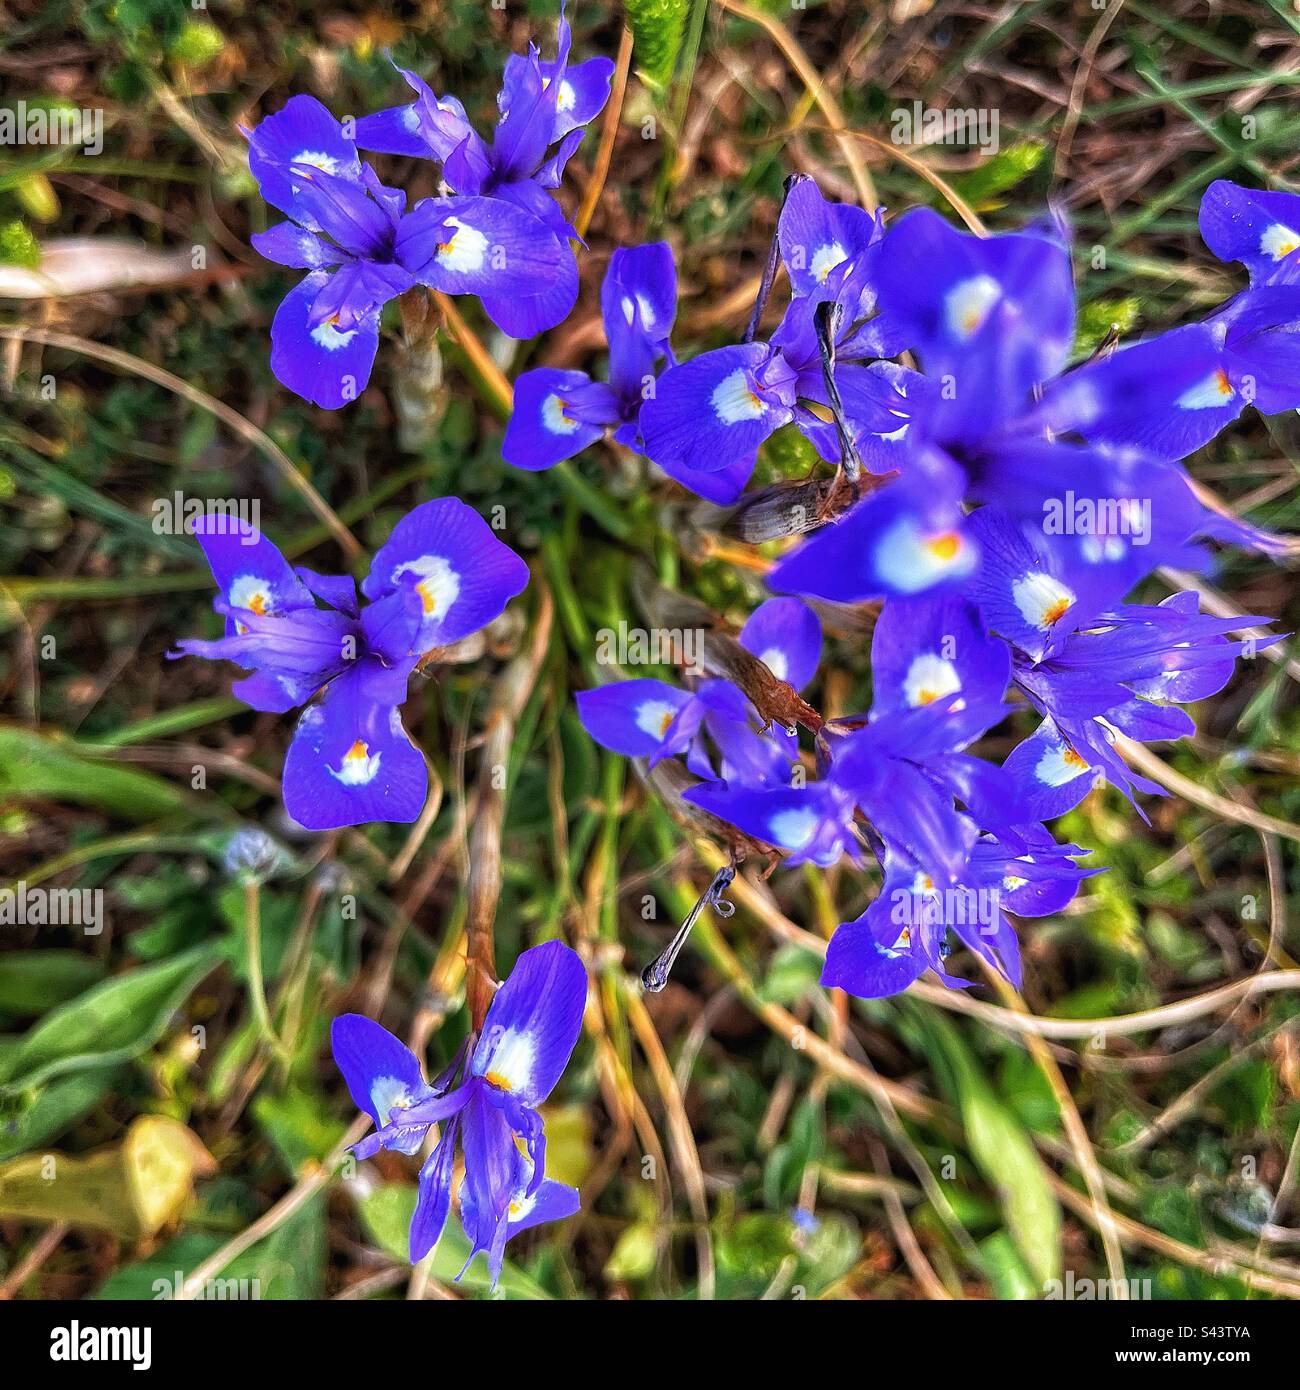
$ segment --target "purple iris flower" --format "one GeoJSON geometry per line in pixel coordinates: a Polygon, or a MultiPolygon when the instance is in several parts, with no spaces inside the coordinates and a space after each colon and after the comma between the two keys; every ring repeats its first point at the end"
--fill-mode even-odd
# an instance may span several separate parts
{"type": "MultiPolygon", "coordinates": [[[[730,681],[708,681],[691,693],[658,681],[635,680],[578,693],[579,712],[586,729],[603,747],[653,761],[685,753],[688,767],[704,780],[684,793],[686,799],[756,838],[786,850],[788,863],[834,864],[843,854],[857,860],[864,842],[855,818],[859,808],[884,837],[954,872],[975,838],[975,826],[952,808],[956,797],[978,814],[985,829],[1006,826],[1012,818],[1003,804],[1003,772],[964,753],[964,748],[1000,718],[1011,665],[1006,645],[981,631],[974,608],[960,599],[891,600],[878,622],[873,643],[878,695],[873,719],[827,726],[832,739],[822,751],[830,763],[819,780],[804,783],[794,738],[773,729],[759,734],[754,707],[730,681]],[[715,762],[701,734],[708,733],[719,755],[715,762]]],[[[782,679],[801,689],[817,671],[821,634],[816,615],[797,599],[779,598],[760,604],[742,630],[740,641],[782,679]]]]}
{"type": "Polygon", "coordinates": [[[577,268],[571,251],[534,216],[511,203],[495,197],[455,196],[424,199],[405,217],[399,235],[399,253],[422,284],[450,295],[469,294],[478,296],[488,317],[507,335],[520,339],[532,338],[561,322],[572,308],[577,296],[577,268]]]}
{"type": "Polygon", "coordinates": [[[672,361],[669,339],[676,311],[676,272],[669,246],[662,242],[615,250],[602,285],[601,306],[609,352],[609,383],[595,381],[582,371],[541,368],[522,373],[515,384],[513,412],[501,447],[504,459],[517,467],[533,470],[548,468],[581,452],[611,429],[617,443],[634,448],[638,440],[637,420],[647,393],[653,390],[658,364],[665,358],[672,361]]]}
{"type": "Polygon", "coordinates": [[[941,889],[916,861],[895,851],[886,851],[881,891],[861,916],[836,928],[829,944],[821,982],[864,998],[884,997],[904,990],[929,968],[949,988],[965,988],[973,982],[948,973],[946,962],[955,940],[982,957],[1019,989],[1022,978],[1019,942],[1008,915],[1045,916],[1061,911],[1075,895],[1081,882],[1099,870],[1081,869],[1072,861],[1087,852],[1076,846],[1058,844],[1042,826],[1019,826],[1016,846],[1009,847],[994,835],[981,835],[972,848],[959,883],[941,889]]]}
{"type": "Polygon", "coordinates": [[[1132,801],[1135,791],[1164,796],[1161,786],[1131,771],[1112,746],[1117,731],[1139,742],[1180,738],[1195,731],[1190,717],[1176,706],[1208,697],[1228,683],[1238,655],[1276,642],[1229,641],[1227,634],[1269,621],[1252,615],[1224,620],[1201,614],[1195,592],[1176,593],[1157,606],[1124,604],[1102,609],[1080,584],[1081,570],[1065,568],[1049,547],[1034,547],[1008,518],[989,508],[975,512],[970,520],[979,537],[985,560],[972,592],[988,629],[1014,645],[1013,682],[1044,717],[1039,729],[1014,749],[1004,765],[1027,818],[1048,819],[1067,812],[1101,781],[1110,781],[1132,801]]]}
{"type": "Polygon", "coordinates": [[[1284,192],[1250,189],[1225,180],[1216,180],[1205,190],[1199,210],[1199,225],[1203,241],[1219,260],[1239,262],[1246,267],[1252,285],[1291,284],[1300,279],[1300,195],[1284,192]]]}
{"type": "Polygon", "coordinates": [[[918,352],[926,386],[912,393],[923,404],[907,422],[905,457],[900,457],[901,476],[810,537],[775,568],[769,581],[775,589],[849,601],[962,587],[978,567],[978,549],[963,522],[963,504],[970,487],[970,471],[990,437],[999,437],[1030,405],[1035,385],[1063,367],[1072,340],[1074,305],[1068,253],[1055,237],[1034,232],[982,239],[961,235],[929,209],[913,209],[890,226],[877,250],[873,269],[880,317],[899,344],[918,352]]]}
{"type": "Polygon", "coordinates": [[[926,386],[919,375],[895,364],[863,361],[895,353],[906,346],[877,311],[874,276],[882,225],[880,218],[848,205],[828,202],[810,179],[793,185],[778,220],[777,246],[791,282],[792,298],[782,322],[769,342],[750,342],[709,351],[664,373],[640,415],[646,455],[673,477],[712,501],[724,504],[736,500],[751,476],[760,445],[782,426],[794,422],[827,458],[839,458],[837,428],[822,417],[829,400],[815,316],[828,305],[833,309],[834,379],[855,441],[868,468],[880,472],[895,468],[911,417],[926,386]]]}
{"type": "Polygon", "coordinates": [[[946,960],[951,951],[950,930],[965,944],[989,958],[1001,972],[1019,984],[1019,945],[995,898],[982,897],[978,889],[960,885],[941,890],[916,862],[896,852],[886,852],[881,891],[861,916],[836,928],[829,944],[821,981],[826,987],[836,987],[862,998],[884,997],[903,991],[929,968],[948,988],[966,988],[971,982],[947,972],[946,960]],[[989,938],[995,934],[1006,935],[999,955],[989,938]]]}
{"type": "Polygon", "coordinates": [[[829,948],[823,983],[868,998],[903,990],[928,967],[949,987],[970,983],[948,973],[944,964],[955,937],[1019,986],[1020,967],[1017,937],[1005,913],[1036,917],[1061,910],[1088,874],[1071,861],[1084,850],[1058,845],[1041,825],[1028,822],[1034,812],[1020,803],[1009,774],[963,752],[967,730],[952,729],[927,746],[924,711],[936,706],[949,712],[940,726],[967,710],[978,711],[973,728],[1000,720],[1012,666],[1007,642],[987,633],[978,608],[959,595],[887,599],[872,637],[873,721],[866,732],[883,731],[886,737],[880,754],[859,734],[851,735],[846,756],[836,751],[831,774],[851,786],[884,844],[882,892],[861,917],[836,929],[829,948]],[[901,795],[910,783],[912,803],[891,821],[890,793],[901,795]],[[965,806],[964,813],[951,807],[953,798],[965,806]]]}
{"type": "Polygon", "coordinates": [[[1037,415],[1054,431],[1076,431],[1091,441],[1140,448],[1161,459],[1183,459],[1208,442],[1252,405],[1264,415],[1300,408],[1300,273],[1289,269],[1290,254],[1272,273],[1277,276],[1242,292],[1201,323],[1182,326],[1128,346],[1063,376],[1045,394],[1037,415]]]}
{"type": "Polygon", "coordinates": [[[1001,701],[1010,679],[1011,662],[1007,644],[986,632],[976,605],[959,595],[925,595],[909,598],[897,597],[886,600],[873,631],[871,654],[874,716],[923,707],[954,696],[980,706],[1001,701]]]}
{"type": "Polygon", "coordinates": [[[1104,587],[1113,603],[1156,566],[1202,564],[1199,538],[1256,541],[1249,527],[1227,525],[1198,500],[1178,460],[1238,414],[1247,388],[1267,410],[1291,402],[1300,342],[1290,323],[1300,318],[1300,288],[1270,285],[1248,291],[1211,319],[1067,371],[1074,331],[1074,293],[1068,248],[1061,231],[1050,225],[982,239],[958,231],[929,209],[915,209],[889,226],[875,254],[873,273],[880,321],[915,353],[925,374],[898,477],[803,543],[773,571],[775,589],[847,602],[964,584],[978,569],[977,547],[960,514],[970,504],[994,504],[1043,534],[1048,545],[1090,571],[1089,585],[1104,587]],[[1075,524],[1079,512],[1100,513],[1084,526],[1075,524]]]}
{"type": "Polygon", "coordinates": [[[280,713],[305,704],[284,764],[283,789],[286,811],[306,829],[320,830],[375,821],[409,822],[418,818],[426,800],[427,774],[424,758],[405,732],[400,717],[410,675],[428,651],[457,641],[489,624],[528,583],[528,567],[468,505],[446,497],[421,504],[400,521],[376,556],[361,591],[370,602],[361,608],[352,578],[320,575],[289,563],[271,541],[245,524],[218,517],[201,520],[193,527],[219,588],[213,607],[226,618],[226,634],[218,640],[183,639],[172,654],[231,661],[254,672],[233,686],[233,693],[256,710],[280,713]]]}
{"type": "MultiPolygon", "coordinates": [[[[801,178],[790,188],[778,220],[777,236],[781,261],[789,278],[793,300],[810,306],[830,299],[844,306],[836,354],[847,359],[892,356],[903,346],[890,338],[886,325],[874,317],[877,307],[873,278],[874,262],[884,230],[883,213],[872,214],[852,205],[827,201],[811,178],[801,178]]],[[[791,334],[792,326],[789,314],[775,337],[791,334]]],[[[807,347],[815,353],[816,342],[808,341],[807,347]]]]}
{"type": "Polygon", "coordinates": [[[386,302],[414,286],[417,280],[398,253],[398,232],[405,206],[405,193],[383,186],[371,168],[359,160],[354,142],[322,104],[311,96],[299,95],[248,133],[250,167],[264,198],[290,218],[251,238],[253,246],[269,260],[311,272],[281,303],[272,325],[272,370],[283,384],[323,408],[336,409],[356,398],[368,382],[378,343],[380,311],[386,302]]]}
{"type": "Polygon", "coordinates": [[[1073,334],[1073,296],[1067,251],[1049,235],[1028,233],[982,241],[962,236],[925,208],[907,214],[883,233],[877,219],[852,223],[809,184],[794,187],[783,211],[779,241],[796,296],[770,344],[722,349],[668,373],[641,417],[650,457],[689,449],[723,458],[729,449],[744,453],[747,470],[759,442],[792,418],[828,459],[843,456],[846,432],[858,461],[873,474],[901,473],[783,558],[769,578],[774,590],[847,601],[961,588],[978,566],[978,551],[962,523],[975,446],[1021,416],[1032,402],[1034,385],[1063,367],[1073,334]],[[801,401],[827,406],[826,373],[815,317],[830,299],[835,310],[834,374],[843,420],[833,424],[801,401]],[[890,362],[861,360],[896,353],[906,347],[920,348],[924,376],[890,362]],[[739,419],[715,433],[709,407],[734,400],[739,419]],[[671,393],[677,380],[692,390],[671,393]],[[795,250],[815,247],[805,261],[795,250]]]}
{"type": "Polygon", "coordinates": [[[756,735],[738,688],[715,680],[684,691],[658,681],[630,681],[579,696],[584,724],[604,746],[653,761],[681,754],[701,780],[684,799],[799,862],[828,866],[870,848],[882,864],[884,890],[862,917],[836,931],[823,981],[871,998],[903,988],[928,967],[954,986],[943,962],[957,940],[1018,983],[1019,949],[1009,916],[1059,912],[1090,873],[1073,862],[1085,851],[1056,843],[1040,821],[1068,810],[1102,779],[1128,794],[1161,789],[1130,771],[1114,749],[1117,735],[1152,741],[1193,731],[1181,705],[1221,689],[1248,643],[1228,636],[1265,619],[1202,616],[1195,594],[1177,594],[1156,607],[1123,603],[1133,586],[1160,565],[1201,565],[1208,538],[1276,549],[1276,540],[1204,506],[1179,460],[1253,402],[1270,411],[1300,403],[1300,198],[1214,186],[1201,218],[1211,249],[1247,265],[1253,285],[1204,322],[1072,368],[1076,301],[1065,231],[1052,222],[1008,235],[972,238],[923,208],[890,225],[825,201],[809,183],[791,187],[776,240],[794,298],[769,342],[753,342],[770,274],[745,339],[666,370],[638,417],[646,455],[701,494],[725,504],[748,482],[759,446],[779,427],[794,422],[859,488],[863,471],[877,475],[859,501],[783,558],[768,577],[776,592],[848,602],[885,598],[872,643],[873,703],[870,718],[831,720],[817,737],[818,780],[785,777],[786,749],[744,756],[756,735]],[[999,767],[971,755],[968,747],[1007,714],[1009,685],[1039,711],[1044,724],[999,767]],[[907,348],[920,360],[921,374],[882,360],[907,348]]]}
{"type": "Polygon", "coordinates": [[[383,1148],[414,1155],[434,1124],[442,1126],[439,1141],[419,1172],[417,1203],[408,1237],[411,1262],[421,1260],[438,1242],[451,1207],[454,1163],[458,1144],[464,1160],[464,1180],[460,1190],[460,1218],[472,1249],[465,1269],[480,1251],[486,1252],[493,1288],[499,1279],[507,1240],[531,1226],[571,1216],[579,1210],[578,1190],[545,1177],[545,1134],[540,1108],[560,1078],[581,1032],[587,987],[586,973],[578,954],[557,940],[525,950],[492,1001],[478,1040],[470,1039],[447,1071],[430,1086],[415,1055],[383,1027],[360,1015],[345,1015],[334,1020],[331,1037],[335,1059],[356,1104],[373,1118],[377,1128],[353,1148],[358,1158],[368,1158],[383,1148]]]}
{"type": "Polygon", "coordinates": [[[714,473],[727,482],[714,489],[711,499],[724,504],[737,498],[752,474],[760,445],[778,429],[795,419],[797,374],[777,350],[764,343],[750,343],[714,349],[668,370],[657,384],[654,396],[646,401],[639,418],[647,457],[679,482],[694,475],[714,473]]]}
{"type": "Polygon", "coordinates": [[[1005,715],[1007,707],[954,694],[914,708],[893,710],[855,728],[842,723],[830,727],[829,764],[820,780],[799,787],[751,788],[730,782],[705,782],[687,789],[684,798],[753,837],[787,850],[787,865],[810,861],[827,868],[844,856],[859,861],[865,837],[856,817],[860,811],[885,846],[918,861],[940,885],[956,883],[980,829],[972,814],[987,828],[1010,828],[1016,817],[1009,799],[1009,784],[1001,770],[964,753],[965,748],[1005,715]],[[971,816],[955,809],[958,799],[967,805],[971,816]]]}
{"type": "Polygon", "coordinates": [[[683,799],[730,824],[747,835],[783,850],[785,866],[792,867],[806,862],[829,868],[845,857],[856,863],[861,861],[863,842],[855,822],[857,797],[834,780],[822,779],[799,786],[748,786],[733,780],[702,781],[683,792],[683,799]]]}
{"type": "Polygon", "coordinates": [[[944,887],[958,881],[980,830],[1004,833],[1012,844],[1022,843],[1014,827],[1027,818],[1012,804],[1010,783],[1003,770],[965,753],[966,748],[1007,713],[1002,700],[1011,674],[1007,645],[985,633],[971,604],[957,597],[928,597],[887,601],[875,630],[872,652],[876,694],[871,720],[840,720],[826,726],[820,779],[802,786],[744,784],[733,778],[703,783],[686,791],[685,798],[755,838],[787,850],[787,863],[810,861],[827,867],[844,855],[856,860],[866,839],[856,817],[863,816],[887,851],[918,864],[944,887]]]}
{"type": "Polygon", "coordinates": [[[299,95],[249,133],[250,166],[265,199],[291,218],[251,238],[256,249],[270,260],[311,272],[283,301],[272,324],[272,370],[287,387],[324,408],[335,409],[355,399],[368,383],[378,344],[380,315],[385,303],[419,284],[454,295],[477,294],[497,326],[517,337],[530,337],[562,320],[576,297],[577,275],[571,251],[533,215],[506,200],[475,196],[429,198],[406,213],[404,192],[386,187],[358,156],[355,141],[319,101],[299,95]]]}
{"type": "MultiPolygon", "coordinates": [[[[576,694],[579,716],[588,733],[601,746],[625,756],[648,758],[651,767],[667,758],[684,755],[690,771],[705,779],[720,777],[749,786],[787,787],[799,755],[795,736],[779,728],[765,728],[752,702],[734,682],[718,678],[700,679],[690,691],[650,677],[607,684],[576,694]]],[[[774,675],[799,690],[814,678],[820,660],[821,628],[815,613],[798,599],[782,598],[767,601],[754,610],[739,634],[739,643],[765,663],[774,675]]]]}
{"type": "MultiPolygon", "coordinates": [[[[490,145],[474,130],[461,103],[453,97],[438,97],[416,73],[398,69],[417,96],[414,102],[359,119],[355,138],[362,149],[438,160],[446,187],[457,196],[490,198],[516,215],[498,215],[498,230],[527,231],[526,241],[536,265],[529,282],[499,277],[483,290],[465,285],[463,292],[478,293],[491,320],[512,337],[531,338],[565,319],[576,299],[579,276],[567,239],[578,236],[551,195],[590,123],[608,100],[614,64],[601,56],[573,66],[568,62],[572,35],[561,5],[557,59],[544,63],[534,45],[526,56],[511,55],[497,103],[501,114],[490,145]]],[[[459,271],[478,244],[475,236],[462,237],[455,255],[442,258],[433,273],[443,280],[459,271]]],[[[442,231],[436,210],[415,210],[423,247],[431,246],[430,233],[442,231]]],[[[472,229],[493,236],[489,230],[472,221],[472,229]]]]}
{"type": "Polygon", "coordinates": [[[1264,415],[1300,408],[1300,282],[1284,265],[1274,268],[1278,277],[1241,292],[1202,323],[1182,326],[1128,346],[1064,375],[1045,394],[1036,416],[1054,431],[1075,431],[1096,443],[1139,448],[1159,459],[1183,459],[1208,442],[1252,405],[1264,415]]]}
{"type": "Polygon", "coordinates": [[[1116,731],[1138,742],[1181,738],[1195,732],[1193,721],[1179,706],[1219,692],[1231,677],[1237,655],[1271,645],[1282,638],[1230,641],[1227,634],[1269,620],[1257,617],[1220,619],[1201,614],[1195,591],[1172,594],[1158,606],[1122,605],[1094,620],[1087,629],[1068,635],[1055,655],[1037,664],[1018,658],[1014,681],[1045,718],[1039,730],[1015,749],[1004,764],[1019,788],[1027,814],[1049,818],[1073,808],[1104,776],[1132,801],[1134,790],[1164,796],[1164,789],[1132,772],[1111,746],[1116,731]]]}
{"type": "Polygon", "coordinates": [[[945,452],[928,446],[909,447],[909,458],[900,476],[854,505],[842,518],[814,533],[779,561],[767,577],[773,590],[846,602],[962,589],[979,565],[979,550],[964,523],[961,471],[945,452]]]}
{"type": "MultiPolygon", "coordinates": [[[[1054,537],[1073,533],[1047,530],[1050,546],[1067,550],[1109,582],[1110,597],[1118,600],[1144,575],[1162,564],[1199,564],[1203,558],[1193,542],[1208,537],[1270,548],[1270,539],[1242,524],[1226,524],[1197,500],[1179,461],[1207,442],[1251,404],[1267,413],[1300,406],[1300,284],[1292,284],[1286,228],[1278,221],[1257,225],[1268,204],[1256,205],[1249,191],[1218,183],[1207,193],[1203,219],[1211,245],[1260,267],[1249,251],[1250,236],[1258,234],[1257,252],[1274,270],[1201,323],[1184,326],[1065,369],[1074,314],[1068,251],[1060,236],[1039,232],[1036,255],[1007,251],[1026,234],[978,241],[947,228],[927,231],[932,251],[964,241],[974,274],[951,286],[939,276],[945,312],[967,296],[972,322],[989,307],[965,360],[939,352],[923,332],[924,316],[938,308],[935,297],[903,277],[919,266],[890,256],[889,236],[882,250],[881,304],[921,353],[927,375],[941,370],[952,385],[925,419],[932,438],[959,458],[968,476],[968,500],[995,504],[1038,526],[1052,505],[1101,505],[1146,509],[1154,528],[1088,526],[1084,544],[1054,537]]],[[[890,236],[903,234],[907,217],[891,229],[890,236]]]]}
{"type": "Polygon", "coordinates": [[[1075,299],[1068,249],[1054,227],[1043,227],[983,238],[960,232],[934,211],[918,207],[891,223],[878,252],[876,275],[880,312],[919,358],[925,374],[943,385],[925,417],[927,438],[965,458],[1013,428],[1030,404],[1036,387],[1064,369],[1074,339],[1075,299]]]}

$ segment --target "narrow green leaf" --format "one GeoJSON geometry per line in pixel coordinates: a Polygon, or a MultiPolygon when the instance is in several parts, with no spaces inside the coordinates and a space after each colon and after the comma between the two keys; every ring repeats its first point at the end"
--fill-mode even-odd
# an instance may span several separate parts
{"type": "Polygon", "coordinates": [[[985,1179],[997,1192],[1007,1229],[1039,1289],[1061,1274],[1061,1210],[1028,1132],[997,1095],[979,1063],[951,1022],[931,1010],[924,1015],[924,1027],[946,1065],[935,1070],[959,1108],[971,1154],[985,1179]]]}
{"type": "Polygon", "coordinates": [[[95,1107],[113,1082],[115,1073],[109,1069],[96,1069],[60,1079],[0,1102],[0,1161],[34,1150],[63,1134],[95,1107]]]}
{"type": "Polygon", "coordinates": [[[1019,1253],[1015,1244],[1005,1231],[997,1231],[981,1242],[978,1248],[995,1297],[1001,1300],[1035,1300],[1040,1292],[1019,1253]]]}
{"type": "Polygon", "coordinates": [[[161,1036],[172,1015],[197,984],[222,959],[222,948],[206,943],[165,962],[145,966],[111,978],[46,1014],[24,1037],[18,1048],[8,1057],[0,1084],[0,1096],[12,1095],[61,1074],[117,1064],[139,1055],[161,1036]]]}
{"type": "Polygon", "coordinates": [[[100,960],[81,951],[56,949],[9,952],[0,957],[0,1010],[22,1017],[38,1015],[81,993],[102,978],[105,968],[100,960]]]}
{"type": "Polygon", "coordinates": [[[135,821],[190,819],[194,810],[186,795],[157,776],[85,758],[72,740],[49,738],[19,725],[0,726],[0,799],[49,800],[91,807],[135,821]]]}

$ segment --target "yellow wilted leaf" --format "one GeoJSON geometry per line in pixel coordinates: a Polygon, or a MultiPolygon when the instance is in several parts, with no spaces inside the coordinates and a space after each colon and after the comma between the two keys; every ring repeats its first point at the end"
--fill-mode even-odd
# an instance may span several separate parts
{"type": "Polygon", "coordinates": [[[183,1123],[160,1116],[137,1117],[122,1142],[83,1157],[54,1153],[28,1154],[0,1165],[0,1216],[43,1221],[60,1221],[103,1229],[132,1240],[152,1235],[182,1210],[192,1193],[194,1179],[215,1170],[215,1162],[199,1140],[183,1123]]]}
{"type": "Polygon", "coordinates": [[[547,1137],[546,1176],[580,1188],[592,1165],[590,1118],[585,1108],[579,1105],[543,1107],[547,1137]]]}

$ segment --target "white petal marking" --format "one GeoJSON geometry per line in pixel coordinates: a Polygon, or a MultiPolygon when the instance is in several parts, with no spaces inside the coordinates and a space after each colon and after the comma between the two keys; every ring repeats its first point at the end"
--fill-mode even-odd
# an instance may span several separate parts
{"type": "Polygon", "coordinates": [[[1190,410],[1216,408],[1224,406],[1237,394],[1228,376],[1223,370],[1219,369],[1183,392],[1178,398],[1176,403],[1181,408],[1190,410]]]}
{"type": "Polygon", "coordinates": [[[925,533],[913,518],[902,517],[883,533],[877,545],[876,568],[881,577],[900,593],[914,593],[926,589],[944,576],[965,574],[974,565],[976,556],[972,546],[957,532],[925,533]]]}
{"type": "Polygon", "coordinates": [[[729,425],[761,418],[766,410],[765,404],[752,390],[744,369],[737,369],[722,380],[712,391],[711,403],[715,413],[722,423],[729,425]]]}
{"type": "Polygon", "coordinates": [[[302,150],[292,157],[291,163],[310,166],[332,175],[338,173],[339,163],[334,157],[324,152],[309,150],[302,150]]]}
{"type": "Polygon", "coordinates": [[[1012,598],[1019,612],[1029,625],[1041,631],[1047,631],[1063,617],[1076,600],[1076,593],[1046,572],[1030,572],[1015,580],[1012,587],[1012,598]]]}
{"type": "Polygon", "coordinates": [[[922,652],[912,660],[903,683],[904,696],[909,706],[916,707],[929,704],[946,696],[959,692],[963,686],[954,663],[933,652],[922,652]]]}
{"type": "Polygon", "coordinates": [[[641,326],[647,330],[654,329],[656,322],[656,316],[653,307],[645,296],[639,293],[635,297],[635,305],[631,296],[624,296],[621,301],[621,306],[626,322],[630,327],[633,323],[635,314],[639,310],[641,326]]]}
{"type": "Polygon", "coordinates": [[[502,1090],[518,1093],[526,1090],[532,1078],[536,1057],[536,1045],[532,1035],[512,1029],[504,1032],[491,1053],[484,1076],[489,1083],[502,1090]]]}
{"type": "Polygon", "coordinates": [[[443,269],[456,273],[467,273],[477,271],[482,267],[486,258],[488,243],[485,233],[453,216],[445,219],[445,226],[454,229],[447,241],[439,244],[435,251],[435,259],[443,269]]]}
{"type": "Polygon", "coordinates": [[[247,609],[259,615],[272,612],[272,587],[266,580],[251,574],[235,576],[231,583],[228,592],[228,600],[232,607],[247,609]]]}
{"type": "Polygon", "coordinates": [[[1273,223],[1263,231],[1260,241],[1260,250],[1274,260],[1281,260],[1300,246],[1300,233],[1281,223],[1273,223]]]}
{"type": "Polygon", "coordinates": [[[818,820],[816,813],[811,808],[790,808],[774,814],[768,822],[769,837],[773,844],[792,849],[801,849],[807,845],[816,831],[818,820]]]}
{"type": "Polygon", "coordinates": [[[847,253],[841,244],[837,241],[819,247],[814,254],[809,269],[818,282],[824,283],[833,269],[847,259],[847,253]]]}
{"type": "Polygon", "coordinates": [[[309,332],[312,340],[327,351],[334,352],[344,347],[355,337],[358,330],[340,330],[333,320],[327,320],[309,332]]]}
{"type": "Polygon", "coordinates": [[[388,1121],[390,1111],[395,1108],[402,1109],[409,1108],[413,1099],[407,1086],[396,1077],[388,1076],[380,1076],[371,1081],[370,1098],[382,1124],[388,1121]]]}
{"type": "Polygon", "coordinates": [[[1058,787],[1073,781],[1090,770],[1090,766],[1082,756],[1066,743],[1061,742],[1046,749],[1035,766],[1034,774],[1038,781],[1050,787],[1058,787]]]}
{"type": "Polygon", "coordinates": [[[565,413],[567,404],[558,394],[551,393],[542,402],[541,413],[543,425],[550,433],[558,435],[572,435],[578,428],[578,422],[565,413]]]}
{"type": "Polygon", "coordinates": [[[416,586],[421,597],[426,618],[434,614],[440,622],[457,599],[460,591],[460,576],[447,560],[439,555],[430,554],[394,567],[391,578],[395,581],[407,573],[419,576],[416,586]]]}
{"type": "Polygon", "coordinates": [[[1002,292],[1000,284],[989,275],[978,275],[954,285],[945,295],[945,315],[950,332],[960,341],[966,341],[979,331],[1002,292]]]}
{"type": "Polygon", "coordinates": [[[649,700],[638,706],[635,715],[636,725],[640,730],[658,741],[663,739],[677,712],[676,707],[665,701],[649,700]]]}
{"type": "Polygon", "coordinates": [[[331,775],[344,785],[352,787],[367,785],[373,781],[379,770],[382,754],[378,753],[371,754],[367,743],[361,740],[356,740],[345,754],[338,769],[330,768],[331,775]]]}
{"type": "Polygon", "coordinates": [[[788,660],[786,652],[781,648],[773,646],[761,653],[759,658],[779,680],[788,680],[788,660]]]}

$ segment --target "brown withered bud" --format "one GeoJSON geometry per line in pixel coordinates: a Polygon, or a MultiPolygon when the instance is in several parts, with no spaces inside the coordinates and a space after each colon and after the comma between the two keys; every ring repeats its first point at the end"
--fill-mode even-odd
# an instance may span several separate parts
{"type": "Polygon", "coordinates": [[[839,518],[856,502],[867,495],[893,474],[877,476],[862,475],[855,484],[842,470],[832,478],[776,483],[748,495],[723,516],[720,525],[721,533],[751,544],[804,534],[839,518]]]}
{"type": "Polygon", "coordinates": [[[823,722],[821,715],[800,696],[789,683],[776,677],[762,661],[744,648],[734,636],[725,631],[716,630],[705,634],[702,646],[701,663],[707,673],[730,680],[748,696],[766,725],[775,722],[792,734],[798,724],[815,733],[819,731],[823,722]]]}
{"type": "Polygon", "coordinates": [[[749,544],[759,544],[776,539],[803,534],[839,516],[851,503],[851,489],[846,479],[834,478],[776,483],[750,494],[725,514],[720,525],[721,532],[749,544]],[[836,493],[843,493],[844,503],[838,506],[833,498],[836,493]]]}
{"type": "Polygon", "coordinates": [[[454,643],[429,649],[422,656],[416,672],[427,675],[437,666],[476,662],[488,654],[500,660],[512,656],[518,650],[525,627],[524,614],[515,606],[511,606],[480,631],[471,634],[454,643]]]}
{"type": "Polygon", "coordinates": [[[662,585],[644,559],[634,565],[634,589],[643,615],[648,625],[661,630],[705,630],[722,625],[719,617],[703,602],[662,585]]]}
{"type": "Polygon", "coordinates": [[[799,724],[815,733],[822,727],[822,717],[785,681],[777,678],[765,664],[741,645],[732,631],[708,606],[658,584],[648,566],[640,565],[636,575],[645,619],[651,627],[672,632],[690,631],[696,634],[695,667],[703,673],[731,680],[750,698],[765,725],[775,722],[792,733],[799,724]]]}
{"type": "Polygon", "coordinates": [[[472,662],[480,659],[486,651],[487,641],[485,633],[477,632],[450,645],[431,648],[423,654],[416,669],[420,674],[428,674],[435,666],[472,662]]]}

